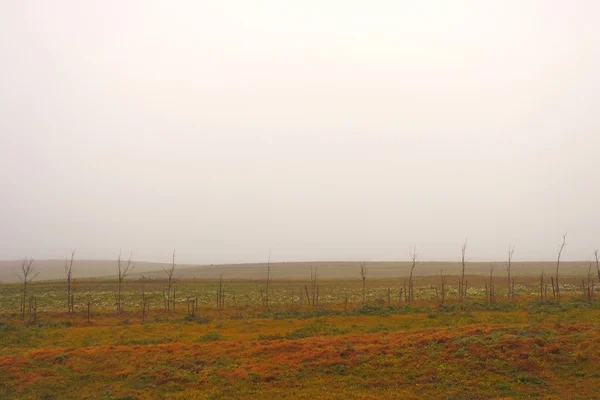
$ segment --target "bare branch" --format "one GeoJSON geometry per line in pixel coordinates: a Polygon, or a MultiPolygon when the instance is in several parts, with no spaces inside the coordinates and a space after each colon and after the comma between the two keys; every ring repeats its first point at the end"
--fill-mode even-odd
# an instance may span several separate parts
{"type": "Polygon", "coordinates": [[[360,265],[360,272],[362,279],[362,284],[363,300],[363,304],[365,303],[366,299],[366,280],[368,271],[367,264],[366,262],[361,262],[360,265]]]}
{"type": "Polygon", "coordinates": [[[462,272],[459,291],[459,296],[461,299],[465,299],[466,297],[465,273],[465,268],[467,261],[466,257],[467,239],[465,239],[465,241],[461,249],[461,258],[462,272]]]}
{"type": "Polygon", "coordinates": [[[515,248],[515,246],[513,246],[509,245],[508,254],[508,265],[507,267],[510,271],[510,268],[514,252],[515,248]]]}
{"type": "Polygon", "coordinates": [[[127,263],[125,267],[122,272],[122,279],[125,279],[128,274],[134,269],[135,265],[131,260],[132,254],[132,252],[131,252],[127,261],[127,263]]]}
{"type": "Polygon", "coordinates": [[[24,318],[25,314],[25,307],[27,296],[27,285],[40,274],[36,271],[36,267],[34,264],[34,258],[26,257],[21,260],[21,271],[17,276],[21,281],[23,285],[23,296],[21,304],[21,317],[24,318]]]}
{"type": "Polygon", "coordinates": [[[414,300],[413,279],[413,273],[417,263],[418,254],[416,250],[416,245],[412,248],[413,249],[409,248],[409,252],[412,262],[409,279],[408,296],[408,301],[411,302],[414,300]]]}
{"type": "Polygon", "coordinates": [[[271,252],[272,250],[270,248],[269,253],[267,267],[267,271],[265,296],[264,303],[267,309],[268,309],[269,305],[269,289],[271,281],[270,275],[271,271],[271,262],[270,264],[271,256],[271,252]]]}
{"type": "Polygon", "coordinates": [[[65,257],[65,263],[64,267],[65,271],[66,286],[67,296],[68,313],[71,313],[73,310],[73,300],[71,292],[72,290],[71,284],[72,274],[72,269],[74,261],[75,252],[72,248],[71,253],[70,261],[65,257]]]}
{"type": "Polygon", "coordinates": [[[117,269],[118,277],[116,299],[116,304],[117,312],[121,312],[122,308],[121,303],[121,299],[122,285],[123,281],[127,276],[134,268],[135,264],[131,262],[132,253],[131,251],[125,267],[121,261],[122,252],[120,248],[117,263],[117,269]]]}
{"type": "Polygon", "coordinates": [[[563,234],[562,242],[559,246],[559,248],[556,267],[556,274],[555,278],[556,282],[556,293],[555,291],[556,299],[558,300],[560,296],[559,281],[559,272],[560,260],[562,252],[566,244],[566,239],[567,233],[563,234]]]}
{"type": "Polygon", "coordinates": [[[598,279],[600,282],[600,256],[599,251],[597,248],[594,253],[595,257],[596,264],[597,270],[598,279]]]}
{"type": "Polygon", "coordinates": [[[511,282],[511,270],[512,260],[515,248],[514,246],[509,245],[508,252],[508,262],[507,266],[508,284],[508,289],[507,294],[509,299],[513,297],[511,282]]]}

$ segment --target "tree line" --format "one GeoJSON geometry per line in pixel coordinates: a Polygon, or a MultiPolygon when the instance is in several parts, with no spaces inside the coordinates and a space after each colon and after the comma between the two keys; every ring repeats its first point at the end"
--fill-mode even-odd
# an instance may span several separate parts
{"type": "MultiPolygon", "coordinates": [[[[37,307],[35,296],[28,294],[29,285],[39,275],[33,258],[26,257],[21,260],[17,275],[22,285],[20,313],[23,319],[28,313],[30,320],[35,320],[37,307]]],[[[540,278],[540,300],[548,300],[551,291],[553,300],[559,301],[561,294],[559,284],[561,257],[566,244],[566,233],[559,244],[554,274],[550,276],[550,286],[542,271],[540,278]]],[[[162,267],[166,283],[162,291],[164,310],[169,313],[175,310],[176,298],[175,285],[183,276],[176,276],[176,254],[175,249],[172,254],[171,265],[162,267]]],[[[127,260],[123,259],[120,250],[116,262],[116,286],[114,292],[115,309],[118,314],[123,312],[122,292],[125,280],[135,267],[131,252],[127,260]]],[[[64,271],[66,290],[66,312],[71,315],[74,311],[74,289],[78,283],[73,278],[76,251],[72,250],[69,257],[64,260],[64,271]]],[[[411,304],[415,299],[413,274],[419,263],[419,257],[416,246],[409,248],[410,264],[410,272],[408,278],[399,289],[399,299],[411,304]]],[[[467,243],[465,239],[460,252],[460,279],[457,285],[457,300],[462,301],[467,300],[468,286],[465,273],[468,262],[467,253],[467,243]]],[[[305,293],[308,306],[319,307],[319,286],[317,280],[317,268],[310,267],[310,284],[304,286],[304,291],[300,290],[300,297],[305,293]]],[[[515,280],[512,266],[515,246],[508,246],[506,272],[506,296],[510,301],[515,295],[515,280]]],[[[261,304],[264,309],[270,309],[269,293],[272,280],[271,271],[271,253],[269,252],[264,288],[260,289],[261,304]]],[[[589,260],[587,277],[582,280],[580,287],[587,299],[591,300],[594,294],[595,282],[593,271],[593,262],[589,260]]],[[[485,283],[485,298],[490,304],[496,301],[496,290],[493,277],[496,266],[490,262],[489,281],[485,283]]],[[[366,262],[360,262],[359,267],[359,274],[362,285],[362,304],[367,303],[367,279],[369,275],[369,269],[366,262]]],[[[442,306],[446,304],[448,283],[447,276],[440,269],[440,293],[436,292],[436,296],[442,306]]],[[[216,298],[217,309],[221,312],[225,304],[225,294],[222,274],[220,274],[216,298]]],[[[188,313],[194,317],[198,310],[198,298],[187,296],[186,300],[188,313]]],[[[146,317],[148,306],[143,283],[141,290],[142,296],[142,321],[146,317]]],[[[600,252],[596,249],[594,253],[597,278],[600,282],[600,252]]],[[[88,320],[90,316],[91,302],[87,301],[88,320]]],[[[388,305],[391,305],[390,289],[388,289],[388,305]]],[[[234,294],[234,301],[237,315],[238,304],[234,294]]],[[[345,306],[347,310],[348,299],[346,294],[345,306]]]]}

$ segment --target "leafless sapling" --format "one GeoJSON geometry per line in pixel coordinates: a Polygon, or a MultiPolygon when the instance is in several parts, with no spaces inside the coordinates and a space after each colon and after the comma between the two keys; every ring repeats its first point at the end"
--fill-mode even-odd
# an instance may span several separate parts
{"type": "Polygon", "coordinates": [[[595,255],[595,259],[597,271],[598,278],[599,284],[600,282],[600,254],[598,249],[596,249],[594,255],[595,255]]]}
{"type": "Polygon", "coordinates": [[[308,306],[311,306],[311,299],[309,294],[308,287],[306,284],[305,287],[304,285],[307,300],[308,306]]]}
{"type": "Polygon", "coordinates": [[[24,318],[25,316],[25,311],[27,307],[26,302],[27,304],[28,299],[27,294],[28,284],[40,274],[36,271],[36,267],[34,264],[34,259],[30,257],[26,257],[21,260],[20,270],[17,274],[17,276],[23,285],[23,293],[21,301],[21,317],[24,318]]]}
{"type": "Polygon", "coordinates": [[[141,288],[141,294],[142,300],[141,304],[142,322],[145,322],[146,318],[146,298],[144,288],[144,283],[142,283],[141,288]]]}
{"type": "Polygon", "coordinates": [[[316,305],[317,288],[318,284],[318,266],[312,267],[311,265],[311,276],[312,296],[312,304],[314,308],[316,305]]]}
{"type": "Polygon", "coordinates": [[[307,285],[305,285],[305,291],[307,299],[307,304],[310,306],[316,307],[317,303],[317,286],[318,268],[316,265],[313,269],[313,266],[310,266],[310,291],[307,285]]]}
{"type": "Polygon", "coordinates": [[[267,273],[266,282],[265,295],[263,301],[264,306],[267,310],[269,307],[269,289],[271,281],[271,276],[270,278],[271,272],[271,262],[270,264],[271,256],[271,250],[269,250],[269,253],[267,265],[267,273]]]}
{"type": "Polygon", "coordinates": [[[511,284],[512,283],[511,278],[511,272],[512,260],[515,248],[515,247],[509,245],[508,254],[507,274],[508,276],[508,287],[507,296],[509,299],[513,299],[514,295],[511,284]]]}
{"type": "Polygon", "coordinates": [[[566,244],[566,238],[567,234],[565,233],[563,236],[562,242],[559,248],[556,267],[555,286],[556,286],[555,291],[555,296],[557,301],[559,301],[560,297],[559,278],[559,272],[560,260],[563,249],[566,244]]]}
{"type": "Polygon", "coordinates": [[[584,287],[585,291],[585,296],[589,302],[590,301],[591,301],[593,296],[593,292],[594,282],[592,276],[592,263],[590,260],[588,263],[588,268],[587,281],[584,287]]]}
{"type": "Polygon", "coordinates": [[[489,303],[492,304],[495,302],[495,292],[493,280],[493,275],[495,267],[493,262],[490,262],[490,269],[489,288],[489,303]]]}
{"type": "Polygon", "coordinates": [[[31,295],[29,299],[29,305],[28,309],[29,317],[29,322],[32,323],[36,323],[37,319],[37,304],[36,299],[34,295],[31,295]]]}
{"type": "Polygon", "coordinates": [[[73,312],[73,308],[72,287],[72,269],[74,261],[75,250],[73,249],[71,252],[70,260],[65,259],[64,266],[66,282],[68,310],[67,312],[70,314],[73,312]]]}
{"type": "Polygon", "coordinates": [[[219,315],[220,317],[223,309],[224,309],[225,301],[225,297],[223,281],[223,275],[222,272],[219,276],[219,281],[218,285],[216,302],[217,308],[219,311],[219,315]]]}
{"type": "MultiPolygon", "coordinates": [[[[168,268],[162,267],[163,271],[167,277],[167,291],[166,298],[164,298],[164,302],[165,306],[167,312],[171,312],[174,308],[175,296],[173,288],[174,284],[180,279],[174,277],[176,266],[175,259],[176,253],[173,249],[172,259],[172,263],[168,268]]],[[[164,290],[163,288],[163,297],[165,297],[164,290]]]]}
{"type": "Polygon", "coordinates": [[[118,280],[116,300],[116,304],[117,312],[120,313],[122,312],[122,303],[121,299],[122,287],[124,280],[130,272],[134,269],[135,265],[131,260],[132,252],[130,255],[125,265],[121,258],[121,252],[120,250],[117,262],[117,270],[118,274],[117,278],[118,280]]]}
{"type": "Polygon", "coordinates": [[[363,304],[365,304],[366,298],[366,282],[368,270],[366,262],[361,262],[360,265],[360,272],[362,280],[362,300],[363,304]]]}
{"type": "Polygon", "coordinates": [[[442,307],[445,306],[445,299],[446,289],[447,279],[445,275],[443,273],[443,269],[440,270],[441,286],[441,305],[442,307]]]}
{"type": "Polygon", "coordinates": [[[408,302],[413,302],[414,300],[413,274],[415,268],[417,264],[417,260],[418,254],[416,250],[416,244],[411,250],[409,247],[409,251],[412,262],[411,267],[409,279],[409,283],[408,290],[409,291],[408,298],[408,302]]]}
{"type": "Polygon", "coordinates": [[[544,278],[544,271],[542,268],[542,271],[540,279],[540,300],[543,301],[545,300],[545,296],[544,295],[545,291],[544,278]]]}
{"type": "Polygon", "coordinates": [[[467,262],[466,255],[467,241],[466,239],[461,249],[461,263],[462,271],[460,283],[459,288],[459,298],[462,300],[466,298],[466,294],[465,273],[465,267],[467,262]]]}

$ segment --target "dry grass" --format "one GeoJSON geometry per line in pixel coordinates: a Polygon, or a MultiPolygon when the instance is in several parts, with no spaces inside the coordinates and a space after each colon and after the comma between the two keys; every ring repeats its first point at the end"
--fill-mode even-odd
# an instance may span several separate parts
{"type": "MultiPolygon", "coordinates": [[[[586,301],[569,282],[578,283],[579,277],[563,278],[564,296],[560,303],[539,301],[536,294],[537,277],[518,277],[516,301],[509,301],[501,295],[497,304],[486,305],[482,286],[486,276],[469,276],[469,300],[460,303],[451,291],[447,307],[440,308],[429,285],[439,284],[439,277],[415,277],[415,303],[386,305],[387,287],[394,287],[395,294],[403,279],[370,279],[366,304],[361,305],[362,285],[359,277],[351,281],[321,280],[321,306],[317,308],[290,302],[292,290],[298,295],[306,281],[280,280],[272,282],[269,311],[260,306],[259,292],[262,283],[241,278],[226,280],[226,310],[218,311],[214,302],[218,281],[185,280],[175,286],[182,302],[187,294],[198,294],[201,305],[197,317],[186,316],[184,304],[179,303],[174,313],[163,311],[159,294],[164,283],[160,280],[128,281],[124,287],[125,312],[117,315],[111,303],[115,282],[107,279],[80,281],[76,291],[75,314],[67,315],[64,282],[39,282],[31,286],[40,303],[39,318],[35,324],[20,320],[14,308],[18,309],[18,285],[3,285],[0,291],[0,398],[88,398],[92,399],[175,398],[183,399],[244,398],[447,398],[452,399],[595,398],[600,374],[600,301],[586,301]],[[139,305],[141,282],[152,302],[147,322],[142,323],[139,305]],[[92,321],[88,323],[80,300],[88,296],[95,299],[92,321]],[[236,293],[239,307],[234,310],[231,295],[236,293]],[[350,300],[346,311],[343,300],[347,294],[350,300]]],[[[459,276],[449,276],[448,283],[455,291],[459,276]]]]}

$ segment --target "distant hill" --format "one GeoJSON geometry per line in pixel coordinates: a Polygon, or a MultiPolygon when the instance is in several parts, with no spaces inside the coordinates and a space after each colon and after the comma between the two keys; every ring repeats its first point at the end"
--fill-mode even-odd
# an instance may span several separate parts
{"type": "MultiPolygon", "coordinates": [[[[271,263],[271,278],[276,279],[310,279],[310,267],[317,268],[319,279],[360,279],[360,262],[297,262],[271,263]]],[[[190,267],[178,266],[177,273],[185,278],[210,279],[217,279],[220,274],[229,279],[239,278],[244,279],[264,279],[267,271],[267,263],[257,263],[255,264],[230,264],[190,267]]],[[[367,263],[369,278],[374,279],[405,277],[410,274],[411,262],[371,262],[367,263]]],[[[444,274],[457,276],[461,273],[461,264],[457,262],[434,262],[423,262],[416,265],[414,276],[434,276],[439,275],[442,268],[444,274]]],[[[517,275],[538,276],[544,270],[547,276],[555,272],[556,262],[513,262],[512,267],[513,274],[517,275]]],[[[582,276],[587,274],[588,262],[563,262],[560,267],[561,275],[569,275],[582,276]]],[[[490,263],[473,262],[467,264],[465,272],[469,275],[488,275],[490,270],[490,263]]],[[[498,276],[506,273],[506,262],[496,262],[494,274],[498,276]]],[[[163,276],[162,270],[155,276],[163,276]]]]}
{"type": "MultiPolygon", "coordinates": [[[[281,279],[308,279],[310,275],[310,267],[317,268],[319,279],[359,279],[359,262],[288,262],[271,264],[271,277],[276,280],[281,279]]],[[[200,266],[189,264],[177,264],[176,275],[184,278],[209,279],[217,279],[221,273],[228,279],[265,279],[267,268],[267,263],[254,263],[252,264],[229,264],[200,266]]],[[[116,260],[76,260],[73,269],[74,278],[116,277],[116,260]]],[[[370,279],[376,279],[402,277],[409,276],[411,263],[405,262],[368,262],[370,279]]],[[[415,276],[432,276],[439,275],[442,268],[446,275],[458,275],[462,272],[460,262],[420,262],[415,269],[415,276]]],[[[512,267],[514,276],[538,276],[543,268],[547,276],[555,272],[555,262],[515,262],[512,267]]],[[[35,264],[39,273],[37,280],[52,280],[64,278],[64,260],[36,260],[35,264]]],[[[161,267],[165,263],[137,262],[135,268],[129,276],[132,280],[142,277],[164,277],[161,267]]],[[[20,260],[0,261],[0,282],[18,282],[15,274],[20,268],[20,260]]],[[[560,267],[562,275],[580,276],[587,275],[588,262],[563,262],[560,267]]],[[[488,275],[490,263],[473,262],[467,264],[466,271],[467,275],[488,275]]],[[[495,262],[495,276],[505,274],[506,262],[495,262]]]]}
{"type": "MultiPolygon", "coordinates": [[[[76,260],[73,266],[73,278],[116,277],[116,260],[76,260]]],[[[35,260],[35,265],[39,274],[37,280],[52,280],[64,278],[64,260],[35,260]]],[[[20,268],[20,260],[11,260],[9,261],[0,261],[0,282],[12,282],[19,281],[15,274],[20,268]]],[[[161,266],[165,263],[141,262],[135,262],[135,267],[132,273],[145,273],[149,271],[161,271],[161,266]]],[[[188,268],[193,265],[187,265],[188,268]]]]}

